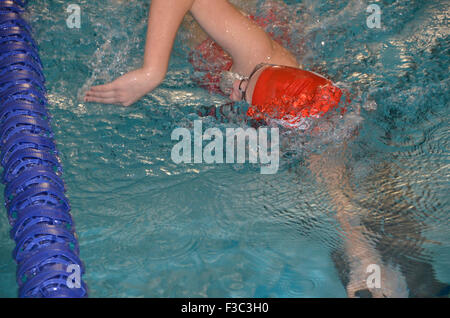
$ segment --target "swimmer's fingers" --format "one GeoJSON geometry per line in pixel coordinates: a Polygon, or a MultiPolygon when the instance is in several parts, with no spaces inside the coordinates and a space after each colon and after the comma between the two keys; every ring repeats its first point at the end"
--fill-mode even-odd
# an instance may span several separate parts
{"type": "Polygon", "coordinates": [[[89,91],[85,94],[85,102],[95,102],[107,104],[121,104],[121,100],[118,91],[112,82],[108,84],[95,86],[91,87],[89,91]]]}
{"type": "Polygon", "coordinates": [[[85,101],[90,101],[104,103],[112,103],[124,106],[130,106],[156,87],[162,80],[163,76],[154,78],[150,76],[148,71],[145,69],[137,69],[122,76],[110,83],[91,87],[85,96],[85,101]]]}
{"type": "Polygon", "coordinates": [[[94,86],[90,88],[90,91],[95,92],[105,92],[114,91],[116,88],[114,84],[114,82],[110,83],[101,85],[94,86]]]}
{"type": "Polygon", "coordinates": [[[118,98],[112,97],[100,97],[90,96],[86,96],[85,99],[86,102],[93,102],[107,104],[121,104],[121,103],[118,98]]]}
{"type": "Polygon", "coordinates": [[[116,91],[112,90],[104,91],[100,91],[91,89],[91,90],[86,93],[86,97],[92,97],[105,98],[109,98],[116,97],[117,95],[116,91]]]}

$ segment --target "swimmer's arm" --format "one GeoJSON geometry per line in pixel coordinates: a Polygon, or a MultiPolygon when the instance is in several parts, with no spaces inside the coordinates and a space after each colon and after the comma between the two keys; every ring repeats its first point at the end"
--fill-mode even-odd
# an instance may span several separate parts
{"type": "Polygon", "coordinates": [[[230,54],[233,60],[233,68],[242,74],[249,75],[253,69],[255,65],[264,62],[270,62],[270,59],[274,52],[273,42],[269,36],[257,25],[247,17],[227,0],[195,0],[190,11],[196,20],[208,35],[230,54]]]}
{"type": "Polygon", "coordinates": [[[151,5],[146,42],[144,61],[143,67],[149,70],[158,69],[159,73],[166,74],[174,41],[178,30],[184,17],[190,9],[195,0],[152,0],[151,5]]]}
{"type": "Polygon", "coordinates": [[[119,104],[125,106],[129,106],[154,89],[162,82],[167,72],[171,52],[177,31],[185,15],[189,10],[195,0],[153,0],[151,3],[146,41],[143,66],[118,78],[114,81],[108,84],[92,87],[86,94],[85,101],[113,104],[119,104]]]}
{"type": "Polygon", "coordinates": [[[128,106],[132,104],[159,85],[165,77],[175,36],[184,16],[189,10],[205,31],[233,57],[233,69],[248,76],[256,64],[269,61],[278,62],[270,59],[274,54],[273,42],[267,34],[254,23],[247,18],[226,0],[152,0],[151,5],[144,60],[142,68],[128,73],[109,84],[92,87],[86,94],[85,100],[95,102],[117,104],[128,106]]]}

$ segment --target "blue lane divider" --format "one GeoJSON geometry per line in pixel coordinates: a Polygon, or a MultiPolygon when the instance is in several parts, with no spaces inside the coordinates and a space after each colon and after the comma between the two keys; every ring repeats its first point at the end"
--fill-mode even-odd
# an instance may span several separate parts
{"type": "Polygon", "coordinates": [[[58,159],[47,109],[45,81],[37,46],[31,34],[31,28],[21,15],[27,3],[27,0],[0,0],[0,161],[3,168],[2,180],[5,185],[5,204],[9,221],[12,227],[10,235],[16,244],[13,256],[18,265],[16,275],[20,297],[87,297],[87,287],[82,278],[78,287],[76,273],[84,274],[84,266],[79,257],[79,248],[73,221],[70,212],[70,204],[65,195],[65,187],[62,177],[62,168],[58,159]]]}

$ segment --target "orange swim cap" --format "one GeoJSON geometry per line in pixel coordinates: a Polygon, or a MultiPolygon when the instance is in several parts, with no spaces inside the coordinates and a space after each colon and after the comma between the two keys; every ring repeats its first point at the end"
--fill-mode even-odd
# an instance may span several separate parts
{"type": "Polygon", "coordinates": [[[311,72],[292,67],[282,66],[269,66],[263,70],[259,77],[255,86],[252,98],[252,106],[248,109],[247,114],[251,118],[259,120],[276,119],[281,119],[293,124],[302,118],[311,117],[320,117],[329,111],[334,109],[338,106],[343,92],[329,80],[321,76],[311,72]]]}

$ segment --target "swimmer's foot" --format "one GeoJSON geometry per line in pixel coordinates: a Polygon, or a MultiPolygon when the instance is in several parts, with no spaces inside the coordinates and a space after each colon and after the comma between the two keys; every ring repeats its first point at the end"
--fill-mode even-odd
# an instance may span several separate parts
{"type": "Polygon", "coordinates": [[[386,297],[381,290],[381,288],[369,288],[367,283],[367,279],[369,274],[366,272],[369,265],[374,264],[381,264],[377,257],[368,251],[364,251],[364,256],[361,250],[357,250],[359,252],[348,255],[349,261],[349,281],[346,287],[348,297],[353,298],[357,297],[372,298],[381,298],[386,297]]]}
{"type": "Polygon", "coordinates": [[[384,265],[377,251],[367,246],[358,245],[357,247],[347,246],[346,255],[335,251],[332,256],[337,267],[342,281],[346,289],[348,297],[353,298],[381,298],[390,297],[399,298],[408,297],[408,293],[405,279],[399,270],[390,266],[384,265]],[[368,266],[372,264],[379,266],[380,272],[380,288],[368,286],[367,279],[375,272],[368,266]]]}

